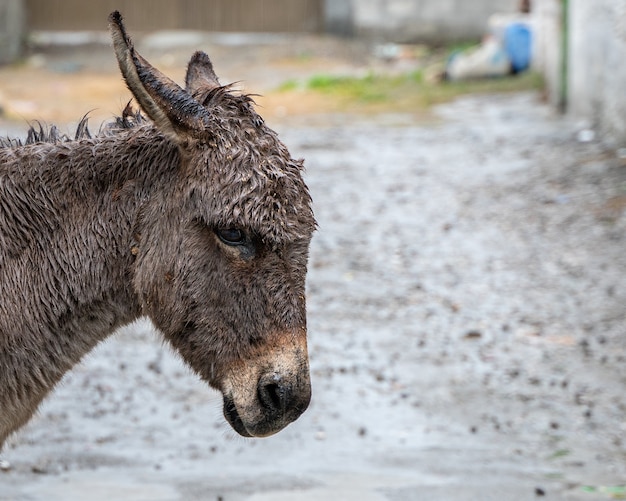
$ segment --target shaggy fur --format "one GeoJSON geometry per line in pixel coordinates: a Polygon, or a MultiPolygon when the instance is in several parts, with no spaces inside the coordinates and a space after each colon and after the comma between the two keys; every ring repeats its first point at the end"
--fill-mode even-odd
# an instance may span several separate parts
{"type": "Polygon", "coordinates": [[[285,147],[254,110],[252,100],[219,85],[207,55],[197,52],[190,61],[184,90],[137,55],[117,13],[109,18],[116,54],[126,82],[150,121],[127,107],[123,114],[92,137],[83,118],[74,139],[60,135],[56,128],[32,127],[24,144],[14,139],[0,141],[0,442],[29,419],[42,399],[80,358],[119,327],[146,314],[183,358],[201,377],[224,394],[226,419],[244,436],[263,436],[276,432],[301,414],[310,400],[306,339],[304,288],[309,243],[315,226],[310,197],[302,178],[302,162],[293,160],[285,147]],[[236,243],[224,238],[223,230],[239,230],[241,237],[236,243]]]}

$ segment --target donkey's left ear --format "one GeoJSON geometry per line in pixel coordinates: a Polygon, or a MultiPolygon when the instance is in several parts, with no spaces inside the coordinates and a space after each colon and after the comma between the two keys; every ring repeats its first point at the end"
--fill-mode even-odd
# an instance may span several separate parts
{"type": "Polygon", "coordinates": [[[207,111],[184,90],[177,84],[148,63],[141,55],[136,52],[132,43],[125,30],[121,15],[116,11],[109,16],[109,21],[115,52],[121,72],[129,88],[141,107],[159,129],[177,142],[183,142],[192,137],[201,137],[206,130],[210,122],[210,117],[207,111]]]}
{"type": "Polygon", "coordinates": [[[185,80],[187,92],[194,97],[201,93],[205,93],[220,86],[218,78],[214,71],[212,63],[208,55],[201,51],[197,51],[189,61],[185,80]]]}

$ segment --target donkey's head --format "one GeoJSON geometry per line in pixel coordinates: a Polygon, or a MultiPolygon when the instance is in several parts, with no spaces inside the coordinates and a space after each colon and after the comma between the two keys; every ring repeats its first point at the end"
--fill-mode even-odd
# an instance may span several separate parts
{"type": "MultiPolygon", "coordinates": [[[[189,62],[185,90],[159,72],[135,51],[118,13],[111,14],[110,23],[116,56],[126,83],[145,112],[155,124],[155,147],[160,149],[163,162],[172,164],[172,172],[165,173],[163,186],[148,190],[138,225],[134,284],[145,312],[192,368],[208,383],[223,392],[225,417],[237,432],[247,437],[272,435],[297,418],[309,406],[310,386],[306,341],[305,278],[309,243],[315,226],[308,190],[302,179],[302,163],[291,158],[288,150],[255,112],[249,97],[233,94],[220,85],[207,55],[198,51],[189,62]]],[[[138,151],[136,161],[142,161],[142,152],[138,151]]]]}

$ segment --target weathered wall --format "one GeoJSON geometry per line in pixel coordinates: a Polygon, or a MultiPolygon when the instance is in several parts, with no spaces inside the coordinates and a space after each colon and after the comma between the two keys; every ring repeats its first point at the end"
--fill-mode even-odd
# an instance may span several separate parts
{"type": "Polygon", "coordinates": [[[31,30],[107,30],[107,15],[114,10],[122,12],[127,23],[136,32],[170,29],[217,31],[266,32],[315,32],[320,30],[322,25],[322,5],[325,0],[100,0],[96,1],[76,0],[25,0],[28,14],[28,25],[31,30]]]}
{"type": "Polygon", "coordinates": [[[545,76],[549,99],[552,105],[560,109],[564,109],[566,98],[563,78],[565,74],[563,64],[563,15],[562,0],[534,0],[532,14],[534,30],[533,35],[533,68],[545,76]]]}
{"type": "Polygon", "coordinates": [[[572,114],[588,119],[604,133],[622,144],[626,143],[626,0],[570,0],[569,25],[569,49],[568,106],[572,114]]]}
{"type": "Polygon", "coordinates": [[[18,58],[21,52],[24,32],[24,13],[22,0],[0,0],[0,64],[11,62],[18,58]]]}
{"type": "Polygon", "coordinates": [[[436,42],[475,39],[485,34],[488,16],[498,12],[516,12],[519,6],[519,0],[345,0],[325,0],[325,10],[327,29],[338,34],[351,34],[372,38],[377,40],[399,42],[423,41],[436,42]]]}
{"type": "Polygon", "coordinates": [[[536,40],[534,60],[535,67],[545,75],[550,102],[556,106],[565,105],[565,109],[574,117],[583,119],[596,128],[607,138],[619,144],[626,144],[626,59],[626,0],[568,0],[568,12],[563,16],[563,0],[533,0],[533,14],[535,18],[536,40]],[[564,38],[566,42],[566,70],[563,69],[564,38]],[[568,33],[563,37],[564,28],[568,33]]]}

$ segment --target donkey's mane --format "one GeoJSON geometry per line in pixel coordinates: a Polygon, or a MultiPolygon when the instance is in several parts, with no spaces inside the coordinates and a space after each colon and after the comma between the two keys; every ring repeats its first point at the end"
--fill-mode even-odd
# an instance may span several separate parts
{"type": "MultiPolygon", "coordinates": [[[[102,123],[97,133],[93,136],[88,126],[89,112],[80,119],[73,137],[62,133],[55,124],[47,125],[43,124],[39,121],[35,121],[28,127],[26,139],[6,137],[0,137],[0,148],[12,148],[43,143],[54,144],[64,143],[86,139],[110,137],[118,133],[151,123],[139,110],[134,110],[130,100],[123,110],[121,115],[102,123]]],[[[234,114],[241,113],[253,116],[257,126],[264,120],[253,111],[254,100],[252,94],[232,93],[235,83],[216,87],[204,92],[197,93],[194,97],[206,107],[217,106],[234,114]]]]}
{"type": "Polygon", "coordinates": [[[215,87],[208,90],[201,90],[192,96],[203,105],[208,108],[213,106],[217,106],[234,111],[245,114],[253,112],[254,98],[255,94],[247,94],[238,92],[235,88],[237,82],[234,83],[215,87]]]}
{"type": "Polygon", "coordinates": [[[78,123],[74,137],[72,137],[60,132],[57,126],[53,124],[48,126],[36,121],[29,126],[25,140],[18,138],[4,138],[0,137],[0,148],[14,148],[23,146],[43,143],[56,144],[101,137],[109,137],[125,130],[131,129],[148,123],[148,120],[143,116],[139,110],[135,110],[129,102],[125,107],[120,116],[115,117],[111,120],[103,123],[95,137],[90,131],[88,125],[89,117],[89,113],[85,114],[78,123]]]}

